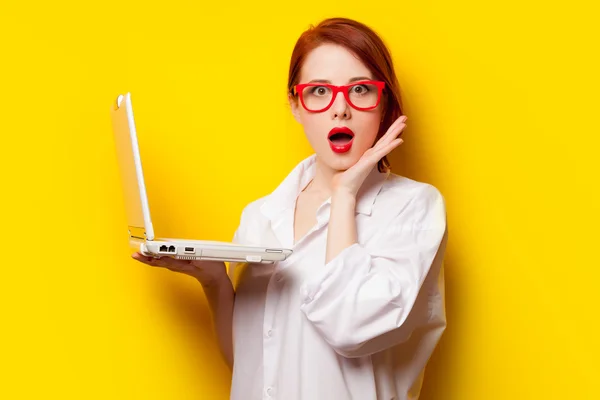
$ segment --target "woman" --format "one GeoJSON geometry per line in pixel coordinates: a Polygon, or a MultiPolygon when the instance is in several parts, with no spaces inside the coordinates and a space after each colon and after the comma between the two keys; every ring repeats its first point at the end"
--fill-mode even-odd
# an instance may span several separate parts
{"type": "Polygon", "coordinates": [[[224,263],[149,259],[136,252],[133,257],[150,265],[164,267],[196,277],[204,288],[213,316],[221,349],[233,372],[231,398],[248,400],[268,398],[317,400],[360,399],[417,399],[420,392],[424,368],[445,327],[442,263],[447,236],[444,198],[434,186],[390,173],[386,156],[403,142],[399,137],[406,124],[401,111],[398,85],[389,53],[380,38],[366,26],[350,19],[328,19],[301,35],[292,54],[288,87],[292,114],[302,127],[315,153],[295,167],[274,192],[245,206],[233,241],[243,244],[290,247],[295,251],[288,259],[275,265],[247,264],[231,265],[228,277],[224,263]]]}

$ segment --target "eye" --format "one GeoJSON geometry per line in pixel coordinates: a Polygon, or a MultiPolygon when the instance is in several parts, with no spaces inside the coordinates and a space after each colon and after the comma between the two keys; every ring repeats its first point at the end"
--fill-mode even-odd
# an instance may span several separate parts
{"type": "Polygon", "coordinates": [[[368,92],[369,90],[369,89],[366,85],[360,84],[362,85],[356,85],[351,88],[351,92],[355,94],[364,94],[368,92]]]}
{"type": "Polygon", "coordinates": [[[323,96],[328,95],[330,91],[329,88],[328,88],[324,86],[316,86],[311,89],[311,94],[318,96],[323,96]]]}

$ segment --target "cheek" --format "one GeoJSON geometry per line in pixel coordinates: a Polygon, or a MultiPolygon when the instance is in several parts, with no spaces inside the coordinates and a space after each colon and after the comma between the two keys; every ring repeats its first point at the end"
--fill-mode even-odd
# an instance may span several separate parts
{"type": "Polygon", "coordinates": [[[380,125],[381,113],[369,113],[363,116],[362,115],[360,126],[361,145],[367,148],[373,145],[376,139],[379,129],[380,125]]]}
{"type": "Polygon", "coordinates": [[[326,127],[328,122],[327,117],[325,113],[317,114],[309,113],[303,110],[300,114],[300,119],[305,133],[308,139],[313,145],[317,145],[320,139],[324,138],[324,127],[326,127]]]}

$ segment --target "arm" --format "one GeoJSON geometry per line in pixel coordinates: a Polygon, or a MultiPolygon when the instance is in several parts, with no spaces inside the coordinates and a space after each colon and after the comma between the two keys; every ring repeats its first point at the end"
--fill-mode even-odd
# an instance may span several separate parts
{"type": "Polygon", "coordinates": [[[232,320],[234,297],[234,292],[232,284],[227,274],[225,263],[210,261],[194,261],[178,260],[173,258],[165,257],[158,259],[152,257],[148,257],[136,251],[132,256],[135,259],[148,265],[155,267],[161,267],[193,277],[202,285],[210,310],[218,338],[219,347],[226,362],[231,368],[233,364],[232,324],[232,320]]]}
{"type": "Polygon", "coordinates": [[[219,345],[221,352],[228,366],[232,369],[233,365],[232,319],[234,300],[234,291],[231,280],[225,272],[220,279],[210,283],[205,283],[201,282],[210,308],[213,321],[215,327],[219,345]]]}
{"type": "MultiPolygon", "coordinates": [[[[216,331],[219,348],[228,366],[232,369],[234,357],[233,344],[233,314],[235,298],[235,291],[224,262],[210,261],[195,261],[179,260],[168,257],[156,259],[137,252],[131,255],[134,259],[154,267],[163,267],[175,272],[186,274],[196,279],[202,285],[209,306],[213,323],[216,331]]],[[[245,211],[241,213],[240,224],[235,232],[233,239],[234,244],[243,242],[246,225],[245,211]]]]}
{"type": "Polygon", "coordinates": [[[208,302],[214,325],[215,325],[220,349],[227,363],[231,369],[233,361],[232,348],[232,318],[234,298],[234,290],[226,271],[225,263],[209,261],[194,261],[178,260],[173,258],[165,257],[158,259],[152,257],[148,257],[136,251],[132,256],[135,259],[148,265],[155,267],[163,267],[175,272],[183,273],[196,279],[202,285],[208,302]]]}
{"type": "Polygon", "coordinates": [[[332,202],[328,233],[326,253],[326,263],[328,263],[344,250],[357,242],[357,237],[355,217],[356,196],[365,179],[383,157],[404,142],[399,136],[405,126],[406,117],[401,115],[389,128],[385,135],[372,147],[363,154],[357,163],[343,173],[335,176],[333,182],[334,189],[331,200],[332,202]]]}
{"type": "MultiPolygon", "coordinates": [[[[230,369],[233,370],[234,358],[233,327],[233,317],[235,298],[235,290],[234,286],[235,276],[235,270],[239,263],[231,262],[228,269],[223,269],[224,273],[219,279],[213,282],[203,283],[203,287],[209,304],[220,347],[221,352],[230,369]]],[[[243,209],[239,225],[234,234],[232,239],[232,243],[243,244],[247,224],[246,209],[243,209]]]]}
{"type": "Polygon", "coordinates": [[[440,193],[429,185],[426,191],[416,197],[411,206],[397,215],[391,215],[388,227],[382,227],[381,235],[368,249],[357,242],[353,199],[343,196],[333,198],[327,242],[326,263],[320,274],[303,286],[304,301],[301,307],[307,318],[328,343],[341,355],[349,357],[359,357],[377,352],[407,340],[413,331],[428,315],[408,319],[424,282],[429,275],[435,280],[442,260],[447,236],[444,200],[440,193]]]}
{"type": "Polygon", "coordinates": [[[331,210],[328,231],[326,253],[326,263],[328,263],[334,258],[343,250],[349,247],[357,242],[357,233],[355,217],[355,213],[356,199],[354,195],[345,191],[335,191],[332,196],[331,210]]]}

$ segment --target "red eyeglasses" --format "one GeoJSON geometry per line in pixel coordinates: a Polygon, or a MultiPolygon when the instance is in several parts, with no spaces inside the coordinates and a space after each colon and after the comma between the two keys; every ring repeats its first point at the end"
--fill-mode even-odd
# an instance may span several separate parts
{"type": "Polygon", "coordinates": [[[308,83],[295,85],[292,90],[293,95],[298,95],[301,103],[306,110],[312,112],[322,112],[328,110],[332,105],[339,92],[342,92],[347,102],[354,108],[361,111],[367,111],[376,108],[380,102],[382,92],[385,86],[385,82],[370,80],[368,81],[361,81],[346,85],[339,86],[323,83],[308,83]]]}

